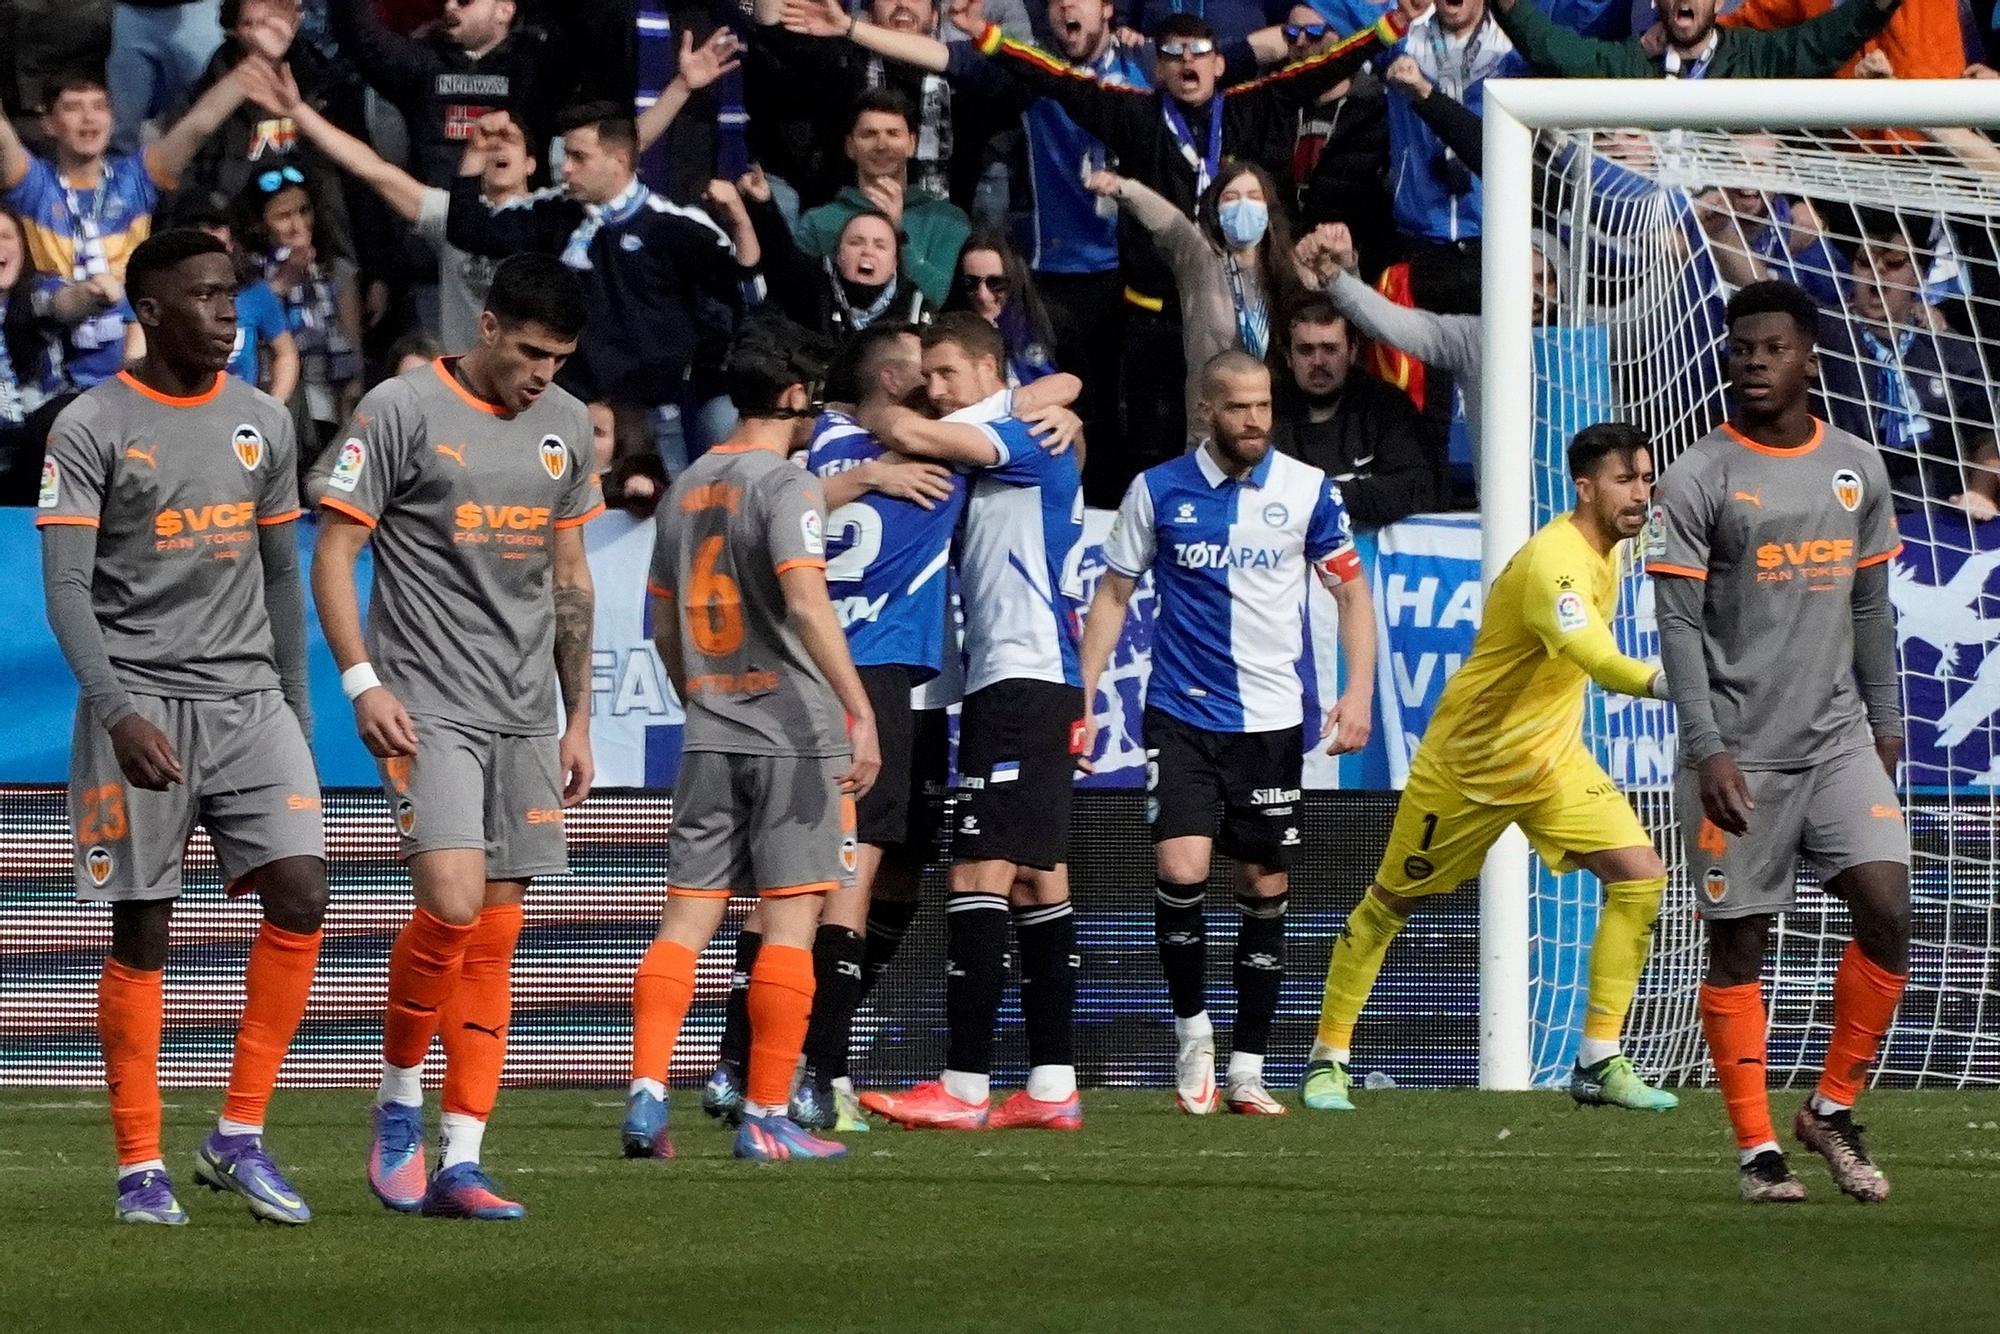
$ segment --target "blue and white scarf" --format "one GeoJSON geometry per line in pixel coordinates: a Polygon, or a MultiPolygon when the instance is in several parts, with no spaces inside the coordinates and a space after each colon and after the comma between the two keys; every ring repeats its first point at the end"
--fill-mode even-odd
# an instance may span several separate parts
{"type": "Polygon", "coordinates": [[[1262,360],[1268,353],[1270,327],[1268,305],[1265,294],[1247,281],[1235,255],[1228,255],[1225,261],[1236,317],[1239,343],[1246,352],[1262,360]]]}
{"type": "Polygon", "coordinates": [[[1876,421],[1880,444],[1886,447],[1909,449],[1927,442],[1934,430],[1924,410],[1904,364],[1918,332],[1913,328],[1901,331],[1893,348],[1882,342],[1871,329],[1863,328],[1860,332],[1860,342],[1875,371],[1872,399],[1876,408],[1876,421]]]}
{"type": "Polygon", "coordinates": [[[621,193],[606,205],[584,204],[585,218],[572,232],[561,254],[562,263],[574,269],[589,270],[594,267],[588,253],[592,241],[605,225],[620,225],[633,218],[647,203],[652,194],[636,176],[621,193]]]}
{"type": "MultiPolygon", "coordinates": [[[[91,192],[89,208],[77,190],[64,182],[65,200],[72,223],[73,272],[71,281],[80,284],[92,278],[108,275],[110,270],[100,227],[100,218],[111,186],[112,166],[108,162],[102,165],[98,186],[91,192]]],[[[74,325],[69,335],[71,343],[81,351],[122,344],[124,336],[124,318],[116,306],[74,325]]]]}

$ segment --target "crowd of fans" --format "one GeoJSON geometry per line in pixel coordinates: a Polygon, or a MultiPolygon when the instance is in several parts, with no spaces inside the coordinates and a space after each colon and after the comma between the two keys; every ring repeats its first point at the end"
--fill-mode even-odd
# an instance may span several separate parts
{"type": "MultiPolygon", "coordinates": [[[[1269,360],[1281,388],[1276,443],[1337,477],[1359,524],[1477,504],[1468,442],[1476,433],[1481,248],[1480,119],[1485,80],[1527,74],[1612,78],[1993,77],[1994,19],[1951,0],[1743,0],[1720,17],[1712,0],[1313,0],[927,0],[413,0],[20,0],[0,13],[0,496],[31,504],[47,425],[69,396],[116,373],[144,344],[120,285],[126,257],[152,229],[186,224],[228,239],[242,275],[236,372],[289,404],[309,456],[325,446],[372,381],[471,342],[495,261],[523,249],[556,254],[585,277],[592,317],[562,383],[591,404],[610,501],[643,512],[666,479],[732,427],[718,372],[734,326],[761,305],[835,335],[967,308],[999,327],[1014,382],[1066,370],[1082,380],[1089,502],[1113,506],[1133,474],[1185,447],[1192,368],[1230,347],[1269,360]]],[[[1828,310],[1823,372],[1827,416],[1886,450],[1905,499],[1947,501],[1989,519],[2000,497],[1991,388],[2000,281],[1991,230],[1860,208],[1834,242],[1824,202],[1738,187],[1689,196],[1690,310],[1762,276],[1799,280],[1828,310]]],[[[1546,172],[1588,171],[1605,200],[1647,190],[1644,136],[1609,135],[1546,172]]],[[[1535,245],[1537,324],[1562,325],[1565,252],[1580,241],[1547,219],[1535,245]]],[[[1711,374],[1714,339],[1677,314],[1682,340],[1662,374],[1711,374]]],[[[1939,139],[1974,168],[2000,172],[2000,152],[1975,133],[1939,139]]],[[[1855,151],[1898,151],[1895,135],[1855,151]]]]}

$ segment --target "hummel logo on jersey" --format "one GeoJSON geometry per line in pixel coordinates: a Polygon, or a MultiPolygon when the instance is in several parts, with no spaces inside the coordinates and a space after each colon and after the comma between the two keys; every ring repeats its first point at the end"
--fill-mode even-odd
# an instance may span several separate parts
{"type": "Polygon", "coordinates": [[[1175,565],[1190,569],[1273,569],[1282,561],[1282,552],[1277,549],[1245,546],[1233,547],[1220,543],[1197,543],[1174,543],[1173,558],[1175,565]]]}
{"type": "Polygon", "coordinates": [[[968,814],[961,821],[959,827],[959,834],[976,836],[981,833],[978,818],[974,815],[968,814]]]}
{"type": "Polygon", "coordinates": [[[1289,826],[1284,829],[1281,841],[1281,846],[1288,847],[1300,846],[1300,832],[1295,826],[1289,826]]]}
{"type": "Polygon", "coordinates": [[[1173,522],[1181,524],[1190,524],[1198,522],[1192,502],[1182,501],[1179,505],[1174,517],[1173,522]]]}

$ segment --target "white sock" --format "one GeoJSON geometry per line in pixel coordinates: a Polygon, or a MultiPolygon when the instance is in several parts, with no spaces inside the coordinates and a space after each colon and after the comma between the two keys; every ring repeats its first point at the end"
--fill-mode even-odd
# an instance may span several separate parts
{"type": "Polygon", "coordinates": [[[1233,1051],[1229,1061],[1227,1073],[1227,1082],[1232,1085],[1247,1081],[1256,1081],[1261,1080],[1264,1061],[1264,1054],[1233,1051]]]}
{"type": "Polygon", "coordinates": [[[1031,1068],[1026,1088],[1030,1098],[1045,1102],[1061,1102],[1076,1094],[1077,1086],[1074,1067],[1069,1065],[1046,1065],[1031,1068]]]}
{"type": "Polygon", "coordinates": [[[1313,1046],[1309,1055],[1309,1063],[1324,1061],[1332,1061],[1344,1067],[1350,1064],[1351,1056],[1349,1049],[1332,1047],[1316,1041],[1313,1046]]]}
{"type": "Polygon", "coordinates": [[[642,1077],[633,1079],[627,1094],[647,1093],[664,1100],[665,1096],[665,1089],[662,1081],[642,1077]]]}
{"type": "Polygon", "coordinates": [[[126,1164],[119,1164],[116,1170],[117,1178],[122,1180],[126,1176],[148,1170],[165,1171],[166,1166],[163,1160],[157,1158],[126,1164]]]}
{"type": "Polygon", "coordinates": [[[1196,1038],[1213,1038],[1213,1024],[1205,1011],[1194,1016],[1183,1019],[1176,1016],[1174,1026],[1177,1043],[1184,1044],[1196,1038]]]}
{"type": "Polygon", "coordinates": [[[1815,1091],[1809,1102],[1809,1107],[1815,1114],[1823,1117],[1832,1115],[1838,1112],[1851,1110],[1851,1104],[1841,1104],[1829,1101],[1815,1091]]]}
{"type": "Polygon", "coordinates": [[[1738,1155],[1740,1165],[1746,1165],[1759,1155],[1767,1151],[1780,1151],[1780,1145],[1775,1140],[1767,1140],[1751,1147],[1740,1149],[1738,1155]]]}
{"type": "Polygon", "coordinates": [[[440,1120],[440,1139],[443,1158],[443,1167],[448,1168],[463,1163],[479,1163],[486,1121],[464,1113],[444,1113],[440,1120]]]}
{"type": "Polygon", "coordinates": [[[376,1106],[394,1104],[421,1107],[423,1103],[422,1082],[422,1066],[396,1067],[385,1063],[376,1099],[376,1106]]]}
{"type": "Polygon", "coordinates": [[[955,1071],[947,1069],[943,1072],[941,1081],[946,1092],[961,1101],[977,1104],[986,1104],[990,1097],[990,1078],[989,1074],[955,1071]]]}
{"type": "Polygon", "coordinates": [[[1621,1053],[1620,1043],[1616,1040],[1596,1039],[1585,1037],[1580,1042],[1577,1060],[1579,1064],[1587,1068],[1621,1053]]]}
{"type": "Polygon", "coordinates": [[[759,1118],[782,1115],[787,1112],[788,1108],[782,1105],[769,1105],[746,1100],[743,1109],[745,1115],[759,1118]]]}
{"type": "Polygon", "coordinates": [[[232,1121],[224,1117],[218,1117],[218,1134],[225,1136],[261,1136],[264,1129],[262,1124],[249,1124],[232,1121]]]}
{"type": "Polygon", "coordinates": [[[854,1085],[850,1076],[841,1076],[831,1080],[832,1087],[838,1092],[849,1095],[854,1094],[854,1085]]]}

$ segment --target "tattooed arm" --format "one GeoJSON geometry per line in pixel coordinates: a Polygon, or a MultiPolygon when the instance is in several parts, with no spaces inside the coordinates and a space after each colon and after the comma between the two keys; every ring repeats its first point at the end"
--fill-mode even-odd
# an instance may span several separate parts
{"type": "Polygon", "coordinates": [[[591,657],[593,641],[594,591],[580,525],[555,529],[553,602],[555,622],[554,651],[556,669],[567,719],[559,751],[559,767],[564,782],[562,801],[565,809],[580,804],[589,793],[594,777],[589,735],[591,707],[591,657]]]}

